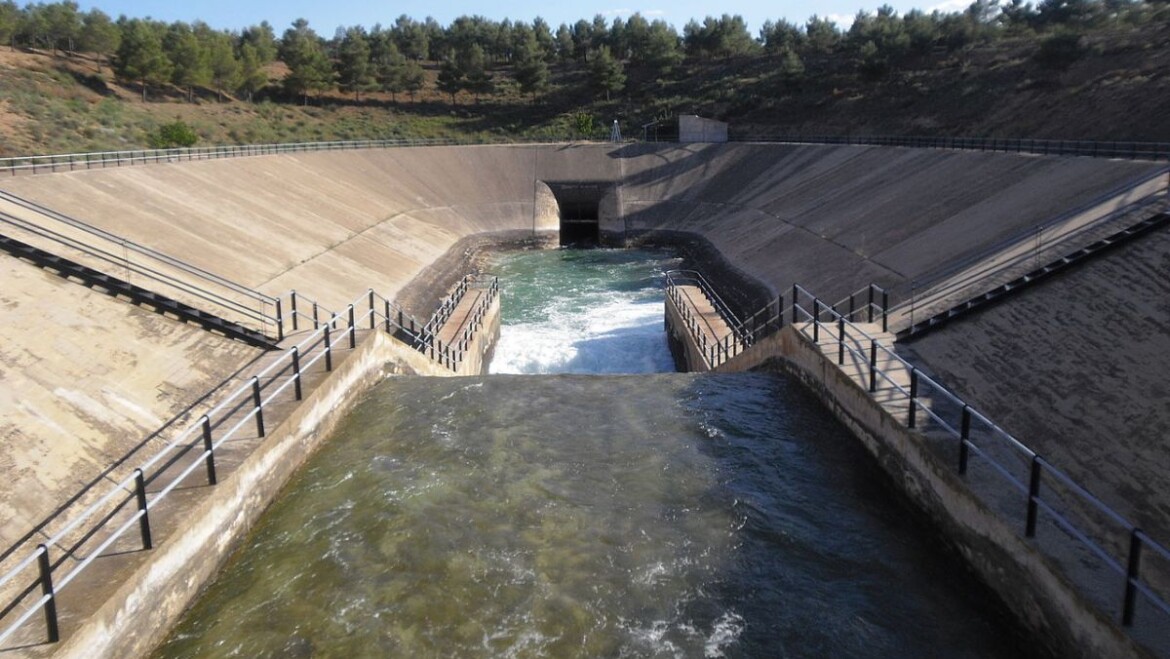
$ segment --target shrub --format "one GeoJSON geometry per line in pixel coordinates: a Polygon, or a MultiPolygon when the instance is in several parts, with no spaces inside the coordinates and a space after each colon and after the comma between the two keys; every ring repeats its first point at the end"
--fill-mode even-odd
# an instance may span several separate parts
{"type": "Polygon", "coordinates": [[[1082,38],[1078,33],[1070,31],[1059,31],[1044,39],[1033,57],[1035,61],[1045,68],[1057,70],[1065,70],[1085,55],[1086,51],[1082,38]]]}
{"type": "Polygon", "coordinates": [[[150,144],[153,148],[164,148],[187,147],[193,146],[198,140],[198,136],[192,128],[180,119],[162,126],[148,137],[150,144]]]}

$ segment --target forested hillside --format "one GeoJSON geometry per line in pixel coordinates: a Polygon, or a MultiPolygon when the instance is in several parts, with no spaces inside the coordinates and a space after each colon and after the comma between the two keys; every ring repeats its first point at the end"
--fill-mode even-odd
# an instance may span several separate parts
{"type": "Polygon", "coordinates": [[[325,37],[301,19],[280,32],[267,22],[230,31],[200,23],[166,23],[135,17],[110,17],[97,8],[83,13],[73,1],[19,5],[0,1],[0,90],[0,155],[131,148],[153,145],[246,143],[396,137],[540,137],[557,139],[605,136],[616,118],[627,137],[640,137],[642,124],[674,114],[698,114],[730,121],[734,135],[883,133],[888,134],[1170,140],[1170,3],[1165,0],[1043,0],[1037,4],[978,0],[961,13],[861,11],[847,31],[816,15],[802,24],[769,22],[752,35],[740,17],[725,15],[687,23],[682,29],[637,15],[608,21],[601,16],[553,27],[539,18],[528,22],[462,16],[446,26],[401,16],[385,25],[347,27],[325,37]]]}

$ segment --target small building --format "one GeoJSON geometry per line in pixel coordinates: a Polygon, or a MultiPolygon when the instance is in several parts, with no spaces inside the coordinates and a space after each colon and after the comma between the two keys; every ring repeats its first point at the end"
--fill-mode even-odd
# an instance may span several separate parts
{"type": "Polygon", "coordinates": [[[656,120],[642,126],[643,134],[643,140],[657,142],[680,142],[687,143],[710,142],[724,143],[728,141],[728,123],[704,118],[694,115],[681,115],[679,116],[656,120]]]}
{"type": "Polygon", "coordinates": [[[678,120],[679,128],[678,132],[679,142],[685,143],[706,142],[724,143],[728,141],[728,123],[692,115],[679,115],[678,120]]]}

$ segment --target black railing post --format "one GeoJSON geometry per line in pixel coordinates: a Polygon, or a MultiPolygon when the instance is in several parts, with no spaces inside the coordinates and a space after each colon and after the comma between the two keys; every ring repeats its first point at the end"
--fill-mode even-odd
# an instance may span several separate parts
{"type": "Polygon", "coordinates": [[[888,292],[883,290],[882,297],[882,332],[888,332],[888,311],[889,307],[888,292]]]}
{"type": "Polygon", "coordinates": [[[368,290],[369,310],[370,314],[369,325],[369,329],[373,331],[376,327],[375,308],[375,294],[372,288],[368,290]]]}
{"type": "Polygon", "coordinates": [[[845,322],[843,318],[838,318],[838,365],[843,365],[844,361],[845,347],[845,322]]]}
{"type": "Polygon", "coordinates": [[[866,322],[872,323],[874,319],[875,289],[873,284],[871,283],[868,290],[868,321],[866,322]]]}
{"type": "Polygon", "coordinates": [[[135,471],[135,487],[137,503],[137,507],[140,513],[139,522],[141,537],[144,550],[149,550],[153,547],[149,518],[144,476],[142,469],[138,468],[135,471]]]}
{"type": "Polygon", "coordinates": [[[1123,625],[1127,627],[1132,626],[1134,618],[1138,579],[1139,581],[1142,544],[1139,529],[1135,528],[1131,532],[1131,537],[1128,560],[1126,583],[1124,591],[1124,597],[1122,619],[1123,625]]]}
{"type": "Polygon", "coordinates": [[[348,307],[348,324],[349,346],[350,350],[356,348],[356,338],[355,315],[354,307],[351,303],[348,307]]]}
{"type": "Polygon", "coordinates": [[[819,326],[820,304],[819,299],[814,298],[813,311],[813,338],[814,344],[819,344],[819,326]]]}
{"type": "Polygon", "coordinates": [[[969,405],[965,404],[962,410],[960,443],[959,458],[959,474],[964,476],[967,472],[969,459],[969,445],[971,421],[971,413],[969,405]]]}
{"type": "MultiPolygon", "coordinates": [[[[391,306],[389,300],[384,300],[384,325],[386,333],[391,333],[392,329],[391,316],[391,306]]],[[[401,321],[399,324],[401,325],[401,321]]]]}
{"type": "Polygon", "coordinates": [[[284,337],[284,332],[282,308],[282,304],[280,299],[276,297],[275,304],[275,319],[277,327],[277,341],[283,341],[284,337]]]}
{"type": "Polygon", "coordinates": [[[325,362],[327,372],[331,372],[332,368],[331,339],[330,336],[330,328],[328,324],[324,328],[325,362]]]}
{"type": "Polygon", "coordinates": [[[319,329],[318,310],[318,304],[315,302],[313,302],[312,307],[312,314],[313,326],[314,330],[319,329]]]}
{"type": "Polygon", "coordinates": [[[206,453],[207,451],[206,466],[209,485],[217,485],[217,477],[214,456],[214,450],[212,438],[212,431],[210,419],[207,415],[203,415],[201,422],[203,443],[206,453]]]}
{"type": "Polygon", "coordinates": [[[292,329],[297,332],[298,329],[298,320],[296,290],[290,290],[290,312],[292,320],[292,329]]]}
{"type": "Polygon", "coordinates": [[[51,644],[59,641],[59,633],[54,586],[52,580],[52,570],[48,547],[43,544],[38,544],[38,562],[42,594],[48,597],[44,606],[48,640],[51,644]]]}
{"type": "Polygon", "coordinates": [[[291,350],[291,358],[294,374],[294,390],[295,400],[299,401],[302,400],[302,378],[301,374],[299,350],[297,346],[293,346],[291,350]]]}
{"type": "Polygon", "coordinates": [[[912,429],[916,428],[916,400],[918,392],[918,373],[915,367],[911,367],[910,374],[910,389],[909,400],[908,423],[908,427],[912,429]]]}
{"type": "Polygon", "coordinates": [[[793,287],[793,294],[792,301],[793,307],[792,318],[792,322],[794,325],[798,322],[797,313],[798,313],[797,309],[799,301],[798,292],[798,286],[794,282],[793,287]]]}
{"type": "Polygon", "coordinates": [[[871,339],[870,354],[869,388],[869,392],[872,393],[876,392],[877,380],[876,381],[877,369],[877,359],[878,345],[876,341],[871,339]]]}
{"type": "Polygon", "coordinates": [[[1041,480],[1042,467],[1040,457],[1037,455],[1032,458],[1027,510],[1026,527],[1025,531],[1026,537],[1031,538],[1035,536],[1038,513],[1038,502],[1041,480]]]}
{"type": "Polygon", "coordinates": [[[259,437],[264,437],[265,433],[260,384],[258,376],[252,377],[252,395],[255,412],[257,435],[259,437]]]}

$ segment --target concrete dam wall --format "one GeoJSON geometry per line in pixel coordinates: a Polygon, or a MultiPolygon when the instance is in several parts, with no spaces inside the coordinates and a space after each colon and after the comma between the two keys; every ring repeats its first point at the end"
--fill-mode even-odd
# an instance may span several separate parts
{"type": "MultiPolygon", "coordinates": [[[[476,236],[517,236],[556,232],[565,200],[591,205],[602,240],[618,241],[648,234],[694,236],[715,248],[729,267],[776,294],[798,282],[832,301],[872,281],[903,292],[911,282],[929,287],[930,274],[1050,219],[1107,198],[1160,169],[1156,165],[1105,160],[870,147],[729,144],[731,145],[568,145],[449,147],[306,153],[59,173],[3,180],[0,188],[272,295],[294,290],[336,311],[370,287],[390,297],[405,293],[429,269],[476,236]]],[[[0,295],[11,322],[5,324],[0,394],[6,409],[0,463],[21,476],[0,485],[0,500],[11,520],[0,540],[9,545],[133,446],[257,356],[259,350],[167,320],[1,256],[5,286],[0,295]],[[105,420],[97,408],[120,420],[105,420]]],[[[1024,420],[1052,416],[1050,397],[1032,394],[1051,385],[1095,379],[1100,366],[1065,361],[1035,381],[1015,378],[1020,367],[1041,374],[1042,344],[1095,345],[1103,328],[1114,322],[1170,326],[1170,309],[1144,301],[1150,290],[1120,285],[1097,297],[1055,323],[1041,308],[1015,316],[1013,299],[997,308],[1008,317],[984,343],[981,314],[915,344],[921,364],[970,397],[1027,441],[1033,429],[1024,420]]],[[[1112,417],[1103,413],[1063,424],[1061,460],[1092,489],[1126,469],[1122,451],[1110,455],[1120,466],[1103,475],[1079,445],[1098,445],[1115,431],[1112,417]]],[[[1117,359],[1115,381],[1155,382],[1167,365],[1155,359],[1117,359]]],[[[1170,416],[1142,392],[1133,406],[1143,428],[1170,427],[1170,416]]],[[[1159,270],[1164,249],[1134,252],[1126,261],[1159,270]]],[[[1154,518],[1168,510],[1151,486],[1139,493],[1154,518]]],[[[1163,357],[1167,333],[1145,332],[1163,357]]],[[[1035,291],[1055,304],[1064,294],[1035,291]]],[[[1121,485],[1115,498],[1124,498],[1132,486],[1121,485]]]]}

